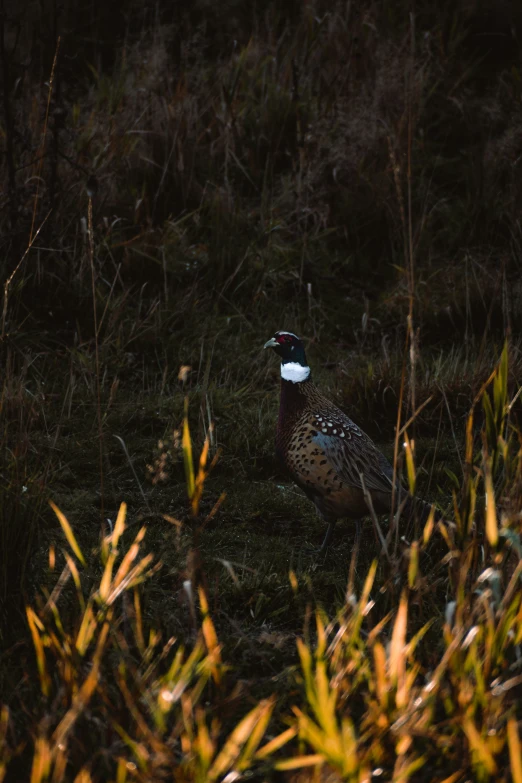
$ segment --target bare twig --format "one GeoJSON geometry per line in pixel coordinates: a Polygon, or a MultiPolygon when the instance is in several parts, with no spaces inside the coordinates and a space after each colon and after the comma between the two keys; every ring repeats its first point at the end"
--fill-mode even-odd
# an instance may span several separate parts
{"type": "Polygon", "coordinates": [[[9,288],[14,278],[28,254],[37,238],[50,215],[52,210],[50,210],[42,222],[34,235],[30,240],[28,245],[25,251],[17,265],[7,280],[4,286],[4,297],[2,317],[2,335],[1,333],[2,341],[5,337],[5,328],[7,311],[9,288]]]}
{"type": "Polygon", "coordinates": [[[128,462],[138,486],[144,502],[149,512],[153,515],[153,513],[148,502],[142,486],[140,482],[124,440],[118,435],[113,435],[120,443],[127,458],[128,462]]]}
{"type": "Polygon", "coordinates": [[[39,189],[42,165],[43,165],[43,152],[45,145],[48,123],[50,105],[52,93],[55,72],[60,44],[60,37],[58,37],[49,82],[49,86],[48,95],[42,140],[39,152],[40,157],[36,177],[37,184],[34,202],[30,233],[30,243],[33,238],[33,233],[36,219],[37,207],[39,196],[39,189]]]}

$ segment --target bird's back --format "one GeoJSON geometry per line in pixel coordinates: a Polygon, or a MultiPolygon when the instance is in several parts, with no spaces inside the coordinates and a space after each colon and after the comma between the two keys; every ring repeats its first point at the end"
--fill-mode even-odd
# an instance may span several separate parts
{"type": "Polygon", "coordinates": [[[368,514],[368,507],[364,494],[363,485],[370,494],[376,512],[381,513],[390,510],[393,481],[393,469],[368,436],[344,413],[322,395],[311,380],[297,384],[282,379],[280,407],[276,440],[276,452],[294,480],[315,503],[319,511],[327,518],[351,517],[356,519],[368,514]]]}

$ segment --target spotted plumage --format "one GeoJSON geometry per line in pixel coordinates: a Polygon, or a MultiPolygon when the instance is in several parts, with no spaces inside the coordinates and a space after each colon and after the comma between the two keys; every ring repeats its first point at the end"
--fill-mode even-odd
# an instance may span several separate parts
{"type": "MultiPolygon", "coordinates": [[[[370,495],[375,513],[385,513],[391,510],[394,477],[392,467],[370,438],[338,408],[320,393],[312,380],[302,341],[292,333],[279,331],[264,347],[272,347],[281,358],[281,394],[276,439],[276,454],[295,482],[315,504],[319,514],[330,524],[321,551],[325,550],[331,539],[336,520],[345,517],[358,521],[369,513],[365,493],[370,495]]],[[[413,506],[405,490],[396,481],[394,494],[396,502],[401,496],[405,501],[405,510],[411,514],[413,506]]]]}

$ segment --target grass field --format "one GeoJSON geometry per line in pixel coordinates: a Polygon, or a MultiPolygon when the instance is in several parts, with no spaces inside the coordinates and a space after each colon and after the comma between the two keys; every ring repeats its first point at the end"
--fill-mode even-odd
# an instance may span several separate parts
{"type": "Polygon", "coordinates": [[[443,783],[494,781],[522,783],[522,560],[521,283],[522,13],[516,3],[294,3],[204,2],[59,5],[49,0],[34,8],[5,7],[1,16],[3,182],[1,222],[3,301],[1,330],[0,721],[0,781],[323,781],[443,783]],[[355,564],[353,524],[342,522],[329,553],[318,561],[306,549],[320,544],[325,531],[311,504],[280,470],[273,455],[280,366],[262,347],[278,328],[302,335],[318,386],[372,437],[414,491],[436,505],[444,520],[423,525],[379,519],[388,545],[383,552],[369,517],[355,564]]]}

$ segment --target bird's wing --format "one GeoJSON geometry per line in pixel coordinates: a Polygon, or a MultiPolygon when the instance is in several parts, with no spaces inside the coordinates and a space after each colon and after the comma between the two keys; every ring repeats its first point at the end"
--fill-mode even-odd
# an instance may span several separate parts
{"type": "Polygon", "coordinates": [[[340,410],[333,408],[313,413],[308,423],[311,428],[312,441],[323,453],[328,462],[334,469],[341,481],[352,487],[362,488],[360,473],[364,478],[364,483],[367,490],[391,493],[393,485],[393,468],[368,436],[340,410]]]}

